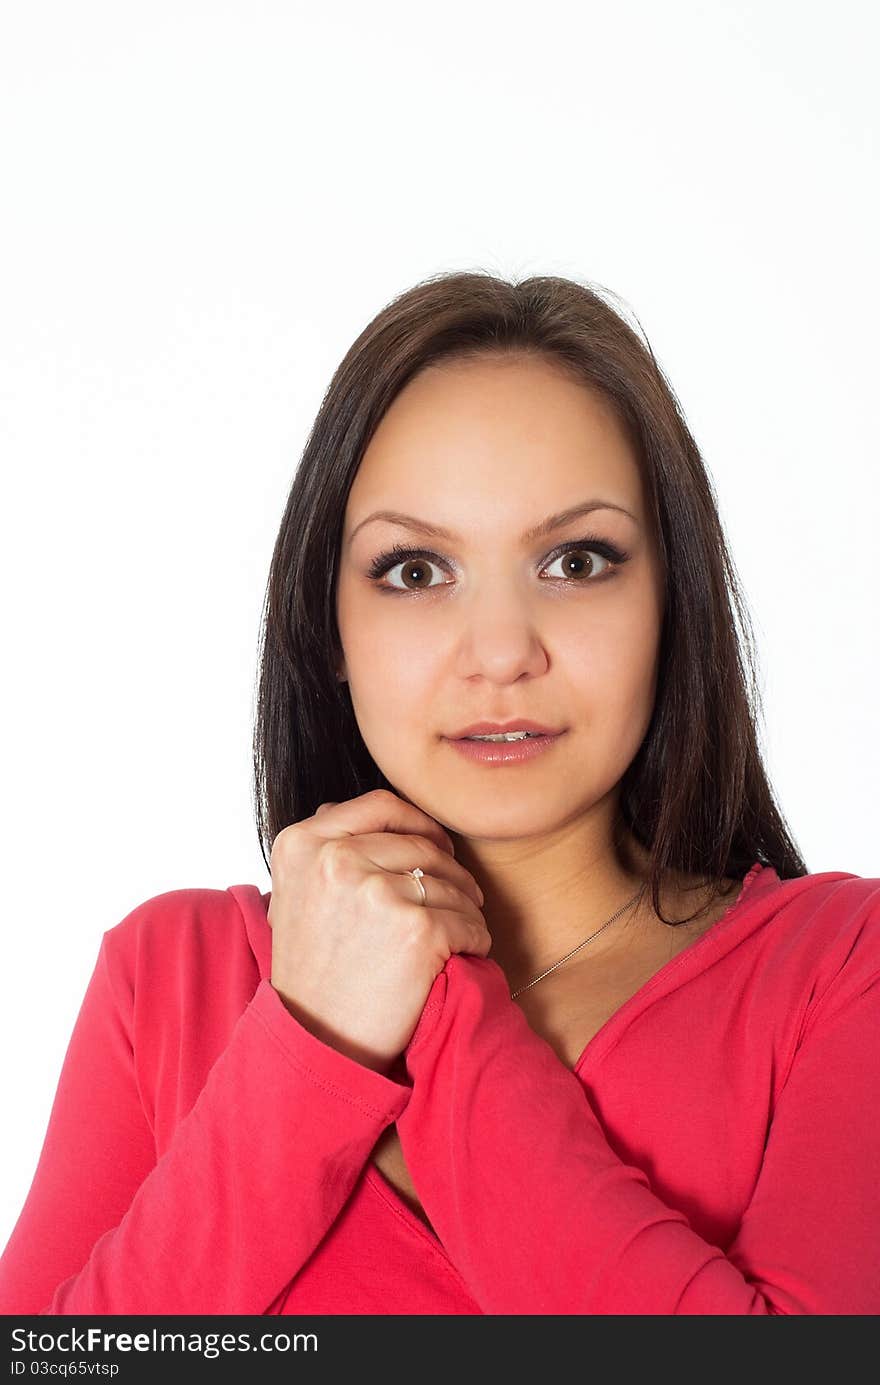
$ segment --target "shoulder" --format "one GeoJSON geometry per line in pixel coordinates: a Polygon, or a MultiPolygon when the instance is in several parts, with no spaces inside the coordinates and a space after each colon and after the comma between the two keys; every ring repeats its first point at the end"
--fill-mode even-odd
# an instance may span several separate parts
{"type": "Polygon", "coordinates": [[[769,883],[764,898],[769,927],[764,930],[767,955],[789,973],[800,978],[805,1020],[816,1012],[827,1013],[856,999],[880,980],[880,878],[865,877],[842,871],[828,871],[769,883]]]}
{"type": "Polygon", "coordinates": [[[122,919],[103,933],[102,950],[117,986],[132,990],[149,985],[155,995],[166,980],[179,988],[188,977],[197,977],[202,984],[207,977],[238,972],[260,974],[261,927],[268,930],[264,898],[256,885],[236,885],[225,888],[189,887],[168,890],[138,903],[122,919]]]}
{"type": "Polygon", "coordinates": [[[849,872],[827,871],[779,881],[775,889],[768,890],[767,900],[779,917],[787,921],[793,934],[820,939],[830,948],[838,948],[845,954],[855,945],[861,950],[876,946],[880,929],[880,878],[860,876],[849,872]]]}
{"type": "Polygon", "coordinates": [[[143,900],[103,934],[99,962],[134,1069],[139,1096],[160,1152],[166,1148],[179,1120],[197,1099],[210,1071],[259,987],[262,970],[258,953],[266,944],[259,931],[261,922],[271,941],[263,898],[255,884],[225,888],[195,887],[172,889],[143,900]]]}

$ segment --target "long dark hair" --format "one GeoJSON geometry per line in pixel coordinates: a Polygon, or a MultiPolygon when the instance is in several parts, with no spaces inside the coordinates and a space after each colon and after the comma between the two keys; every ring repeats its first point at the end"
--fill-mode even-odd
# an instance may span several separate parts
{"type": "Polygon", "coordinates": [[[610,400],[637,456],[660,557],[666,592],[655,706],[644,740],[621,781],[618,818],[649,853],[652,906],[661,919],[659,892],[668,869],[702,877],[719,893],[725,877],[741,879],[756,860],[774,866],[781,880],[808,873],[774,798],[758,747],[757,722],[762,715],[751,622],[724,536],[712,485],[676,397],[648,344],[599,291],[559,276],[537,276],[515,283],[481,272],[438,273],[394,298],[359,335],[332,376],[293,479],[270,565],[262,622],[253,748],[255,811],[264,862],[280,829],[313,814],[323,801],[342,801],[389,784],[367,751],[356,722],[347,683],[335,676],[341,652],[335,610],[338,558],[348,493],[372,435],[397,394],[422,369],[436,360],[513,353],[547,357],[610,400]]]}

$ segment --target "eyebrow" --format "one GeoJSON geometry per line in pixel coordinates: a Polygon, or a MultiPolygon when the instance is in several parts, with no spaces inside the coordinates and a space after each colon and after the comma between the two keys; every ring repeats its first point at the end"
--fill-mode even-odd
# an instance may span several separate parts
{"type": "MultiPolygon", "coordinates": [[[[637,524],[636,517],[622,506],[603,499],[596,498],[573,506],[549,516],[523,534],[522,541],[526,543],[545,536],[578,517],[598,509],[610,509],[625,514],[637,524]]],[[[360,521],[348,538],[349,546],[361,528],[374,521],[381,520],[430,536],[456,541],[458,537],[454,532],[442,526],[393,510],[379,510],[360,521]]]]}

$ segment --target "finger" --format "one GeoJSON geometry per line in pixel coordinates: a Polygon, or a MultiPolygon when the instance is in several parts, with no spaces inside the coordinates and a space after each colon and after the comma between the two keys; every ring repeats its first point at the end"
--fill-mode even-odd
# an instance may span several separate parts
{"type": "Polygon", "coordinates": [[[370,832],[418,833],[429,838],[450,855],[455,854],[452,839],[442,826],[426,813],[388,790],[377,789],[352,799],[325,805],[326,810],[301,824],[305,828],[315,830],[315,821],[320,816],[320,836],[329,838],[359,835],[370,832]]]}
{"type": "Polygon", "coordinates": [[[492,939],[484,922],[466,917],[456,911],[443,908],[432,908],[431,913],[443,931],[450,954],[471,953],[485,957],[491,948],[492,939]]]}
{"type": "Polygon", "coordinates": [[[387,833],[368,833],[359,838],[357,844],[371,862],[381,869],[398,873],[410,872],[417,864],[427,876],[439,877],[455,885],[481,908],[484,901],[482,890],[470,872],[458,861],[437,847],[436,843],[422,836],[387,833]]]}
{"type": "Polygon", "coordinates": [[[405,891],[407,899],[432,914],[438,911],[454,913],[482,931],[487,927],[479,906],[468,891],[463,890],[455,883],[440,877],[424,874],[420,882],[426,893],[423,901],[416,881],[409,879],[406,874],[385,872],[391,878],[396,878],[396,887],[405,891]]]}

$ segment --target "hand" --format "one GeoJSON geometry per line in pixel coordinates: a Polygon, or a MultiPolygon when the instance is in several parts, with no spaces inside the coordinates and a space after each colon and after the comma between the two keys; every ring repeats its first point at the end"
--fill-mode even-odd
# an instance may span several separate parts
{"type": "Polygon", "coordinates": [[[468,952],[486,957],[492,944],[482,912],[483,895],[469,871],[455,860],[453,844],[444,829],[426,813],[387,790],[379,789],[340,803],[323,803],[312,817],[283,828],[273,842],[270,860],[272,887],[268,918],[272,933],[271,982],[292,1014],[320,1039],[377,1071],[386,1071],[410,1041],[433,981],[453,953],[468,952]],[[421,904],[418,883],[405,873],[418,866],[424,871],[425,904],[421,904]]]}

